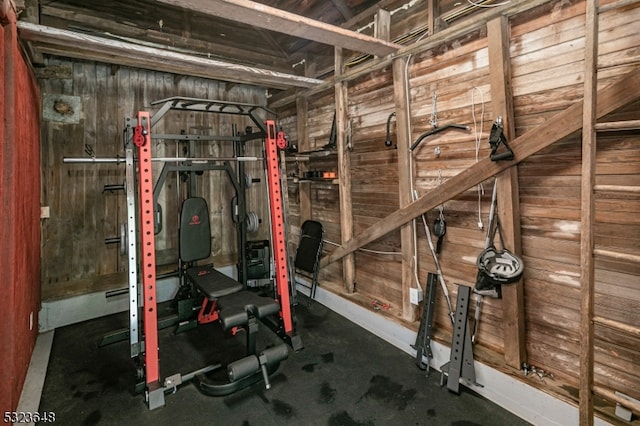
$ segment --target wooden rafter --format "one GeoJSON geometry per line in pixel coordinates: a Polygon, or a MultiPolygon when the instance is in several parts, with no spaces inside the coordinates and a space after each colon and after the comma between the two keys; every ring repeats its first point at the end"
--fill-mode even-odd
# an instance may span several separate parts
{"type": "Polygon", "coordinates": [[[338,10],[345,20],[352,19],[353,15],[349,7],[344,0],[331,0],[331,2],[336,8],[338,10]]]}
{"type": "Polygon", "coordinates": [[[20,39],[39,43],[38,48],[41,52],[82,59],[102,61],[108,63],[188,75],[233,82],[251,84],[274,88],[285,88],[296,87],[309,88],[321,83],[321,80],[257,68],[175,52],[114,40],[19,21],[18,26],[20,39]]]}
{"type": "Polygon", "coordinates": [[[338,47],[380,56],[384,56],[396,52],[400,47],[399,45],[305,17],[248,0],[158,0],[159,2],[249,25],[295,36],[338,47]]]}
{"type": "MultiPolygon", "coordinates": [[[[450,179],[412,203],[398,210],[359,233],[358,236],[335,250],[320,263],[323,266],[338,260],[371,242],[395,230],[413,219],[460,194],[468,189],[501,172],[573,133],[582,129],[582,117],[583,101],[577,101],[572,106],[548,119],[545,123],[531,130],[510,142],[515,156],[512,161],[493,162],[487,157],[450,179]]],[[[597,119],[640,98],[640,90],[630,90],[630,88],[640,88],[640,69],[636,69],[616,82],[598,91],[598,105],[596,113],[597,119]]]]}

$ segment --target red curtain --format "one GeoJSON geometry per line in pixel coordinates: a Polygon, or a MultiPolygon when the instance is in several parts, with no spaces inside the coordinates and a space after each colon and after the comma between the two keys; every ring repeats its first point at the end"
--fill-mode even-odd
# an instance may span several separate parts
{"type": "Polygon", "coordinates": [[[18,43],[15,12],[7,6],[7,0],[0,0],[0,111],[3,115],[0,125],[0,294],[2,300],[0,310],[0,381],[3,385],[3,390],[0,394],[0,413],[16,410],[38,332],[38,314],[40,303],[40,115],[39,89],[27,62],[23,56],[18,43]]]}

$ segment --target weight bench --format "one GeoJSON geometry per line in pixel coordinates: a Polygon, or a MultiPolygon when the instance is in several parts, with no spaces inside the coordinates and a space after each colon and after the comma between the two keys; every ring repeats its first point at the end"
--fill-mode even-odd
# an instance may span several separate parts
{"type": "Polygon", "coordinates": [[[211,235],[208,206],[204,198],[192,197],[183,202],[180,218],[179,247],[181,266],[184,270],[185,279],[204,297],[198,316],[198,324],[219,321],[225,331],[236,331],[239,327],[247,332],[245,357],[231,363],[227,367],[228,383],[213,383],[205,375],[211,368],[195,374],[194,378],[200,390],[207,395],[216,396],[226,395],[264,379],[266,387],[270,388],[268,376],[277,370],[281,361],[288,357],[288,349],[284,343],[256,353],[256,335],[258,331],[258,319],[277,314],[280,310],[280,305],[272,298],[260,296],[253,292],[245,290],[242,284],[215,269],[212,264],[202,265],[195,265],[196,262],[209,258],[211,251],[211,235]]]}

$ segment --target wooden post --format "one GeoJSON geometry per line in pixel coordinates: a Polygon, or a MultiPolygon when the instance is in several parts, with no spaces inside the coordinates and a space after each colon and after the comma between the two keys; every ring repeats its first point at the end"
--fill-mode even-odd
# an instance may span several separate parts
{"type": "MultiPolygon", "coordinates": [[[[353,222],[351,190],[351,159],[347,142],[346,131],[348,125],[347,94],[346,82],[338,82],[335,86],[336,135],[336,140],[338,155],[339,181],[340,214],[341,234],[343,244],[352,239],[353,235],[353,222]]],[[[343,276],[345,289],[347,293],[353,293],[355,290],[355,263],[354,254],[350,254],[343,259],[343,276]]],[[[336,75],[342,74],[343,68],[343,57],[341,48],[335,48],[334,62],[336,75]]]]}
{"type": "Polygon", "coordinates": [[[581,191],[581,237],[580,258],[581,274],[580,369],[579,404],[580,425],[593,425],[594,345],[594,326],[593,322],[594,300],[594,275],[595,271],[593,251],[594,247],[595,199],[594,195],[596,154],[596,138],[595,129],[597,101],[598,16],[597,5],[597,0],[586,0],[585,36],[585,60],[584,93],[582,121],[582,168],[581,191]]]}
{"type": "Polygon", "coordinates": [[[429,35],[433,35],[439,30],[438,26],[439,12],[439,1],[435,0],[428,0],[428,27],[429,35]]]}
{"type": "MultiPolygon", "coordinates": [[[[515,139],[515,131],[511,82],[511,72],[509,50],[509,38],[508,17],[499,17],[487,22],[491,89],[491,97],[494,114],[503,117],[504,133],[508,141],[515,139]]],[[[526,359],[524,298],[523,283],[521,278],[518,282],[508,285],[502,286],[502,297],[504,344],[504,353],[506,364],[519,370],[526,359]]],[[[498,200],[497,209],[505,243],[514,253],[521,254],[520,215],[518,177],[517,167],[512,167],[500,173],[497,177],[498,200]]]]}
{"type": "MultiPolygon", "coordinates": [[[[298,151],[303,153],[309,149],[307,129],[308,100],[303,94],[296,99],[297,119],[298,151]]],[[[300,221],[300,226],[304,221],[312,218],[310,190],[310,182],[306,181],[300,181],[298,185],[299,195],[300,221]]],[[[304,165],[300,164],[299,169],[300,177],[307,168],[306,164],[304,165]]]]}
{"type": "MultiPolygon", "coordinates": [[[[308,97],[303,91],[299,91],[300,93],[296,100],[297,118],[298,152],[306,152],[310,150],[307,128],[308,110],[308,97]]],[[[311,183],[308,181],[300,181],[298,186],[299,192],[300,226],[305,220],[312,219],[311,194],[311,183]]],[[[316,64],[310,60],[310,57],[305,57],[304,66],[304,77],[313,77],[316,73],[316,64]]],[[[298,168],[300,176],[309,169],[306,162],[302,162],[298,168]]]]}
{"type": "MultiPolygon", "coordinates": [[[[394,103],[396,110],[396,131],[398,160],[399,200],[400,208],[407,206],[413,201],[411,191],[411,181],[413,177],[410,172],[409,162],[411,154],[409,150],[411,137],[410,130],[410,107],[407,76],[404,70],[408,63],[408,58],[402,57],[393,60],[394,103]]],[[[415,243],[412,223],[411,221],[402,225],[400,229],[402,260],[402,292],[403,318],[409,321],[416,321],[416,306],[410,305],[410,289],[416,285],[414,272],[415,264],[415,243]]]]}
{"type": "Polygon", "coordinates": [[[390,39],[390,35],[391,25],[390,26],[391,19],[391,15],[389,11],[383,9],[379,9],[376,14],[374,20],[375,26],[374,37],[388,41],[390,39]]]}

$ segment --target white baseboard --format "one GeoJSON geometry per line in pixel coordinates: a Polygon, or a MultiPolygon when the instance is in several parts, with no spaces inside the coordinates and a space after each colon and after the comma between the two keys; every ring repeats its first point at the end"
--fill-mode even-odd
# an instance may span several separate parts
{"type": "MultiPolygon", "coordinates": [[[[103,291],[42,302],[39,317],[39,332],[45,332],[60,327],[129,310],[128,293],[107,297],[107,292],[103,291]]],[[[158,280],[157,286],[157,302],[161,303],[173,299],[176,294],[179,284],[177,276],[158,280]]],[[[237,272],[234,265],[215,268],[225,274],[235,279],[237,272]]]]}
{"type": "MultiPolygon", "coordinates": [[[[54,331],[39,334],[32,354],[27,374],[16,412],[35,413],[39,412],[39,407],[50,355],[52,345],[54,336],[54,331]]],[[[32,425],[35,423],[31,422],[26,425],[32,425]]]]}
{"type": "MultiPolygon", "coordinates": [[[[477,361],[475,361],[474,366],[477,382],[483,386],[468,385],[467,387],[519,417],[535,425],[555,426],[579,425],[579,412],[577,407],[555,398],[551,395],[477,361]]],[[[415,341],[417,333],[376,313],[372,310],[366,309],[318,286],[316,292],[315,301],[325,306],[415,358],[416,352],[411,346],[415,341]]],[[[436,342],[431,342],[433,357],[431,361],[433,368],[439,371],[439,367],[448,362],[450,358],[450,348],[436,342]]],[[[595,416],[594,424],[602,426],[611,424],[595,416]]],[[[297,290],[309,296],[309,289],[299,284],[297,290]]],[[[413,364],[406,367],[412,368],[413,364]]]]}

